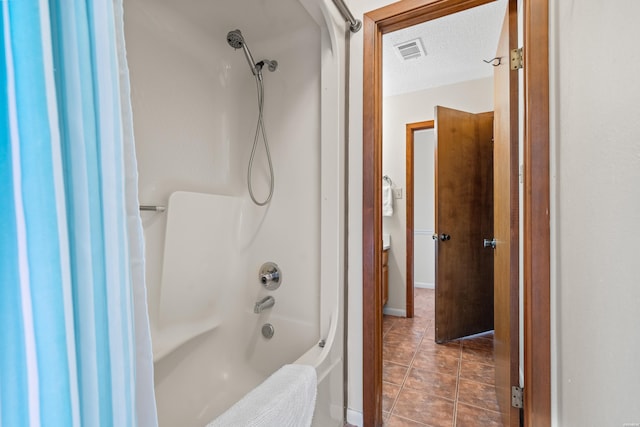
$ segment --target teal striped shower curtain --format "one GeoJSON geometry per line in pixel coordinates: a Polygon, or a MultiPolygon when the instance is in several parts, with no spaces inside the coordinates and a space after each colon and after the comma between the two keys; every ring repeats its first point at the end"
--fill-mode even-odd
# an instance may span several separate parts
{"type": "Polygon", "coordinates": [[[143,245],[137,198],[137,179],[122,18],[122,0],[0,0],[0,426],[157,426],[152,376],[152,361],[144,282],[143,245]]]}

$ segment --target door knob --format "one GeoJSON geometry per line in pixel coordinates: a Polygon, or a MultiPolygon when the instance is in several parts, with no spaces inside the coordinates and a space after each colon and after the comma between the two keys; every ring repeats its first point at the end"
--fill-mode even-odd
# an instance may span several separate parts
{"type": "Polygon", "coordinates": [[[496,242],[495,238],[491,240],[487,239],[484,239],[484,247],[487,248],[491,247],[489,248],[495,249],[496,247],[496,242]]]}
{"type": "Polygon", "coordinates": [[[451,236],[447,234],[441,234],[439,237],[441,241],[447,241],[451,239],[451,236]]]}

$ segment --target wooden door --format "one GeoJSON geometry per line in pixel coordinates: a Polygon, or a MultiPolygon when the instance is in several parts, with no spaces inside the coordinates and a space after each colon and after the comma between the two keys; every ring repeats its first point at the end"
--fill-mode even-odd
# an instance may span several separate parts
{"type": "Polygon", "coordinates": [[[494,345],[496,394],[505,427],[519,427],[520,417],[519,410],[511,406],[511,386],[519,383],[519,292],[518,288],[519,242],[518,154],[518,71],[512,71],[508,60],[511,50],[517,46],[517,24],[516,1],[511,0],[507,10],[498,45],[496,56],[503,58],[500,65],[494,68],[494,104],[495,110],[494,133],[494,234],[496,241],[496,247],[494,251],[494,290],[495,324],[494,345]]]}
{"type": "Polygon", "coordinates": [[[435,113],[436,155],[435,166],[436,207],[435,217],[436,243],[435,296],[435,340],[439,343],[493,329],[493,252],[483,247],[483,240],[493,236],[493,155],[492,150],[493,112],[475,114],[438,106],[435,113]]]}

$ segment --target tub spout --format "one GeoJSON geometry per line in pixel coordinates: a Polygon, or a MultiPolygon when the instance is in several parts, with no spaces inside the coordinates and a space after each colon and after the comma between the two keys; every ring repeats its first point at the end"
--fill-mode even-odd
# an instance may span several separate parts
{"type": "Polygon", "coordinates": [[[254,313],[260,313],[265,310],[274,306],[275,302],[275,300],[272,296],[268,296],[255,303],[254,309],[254,313]]]}

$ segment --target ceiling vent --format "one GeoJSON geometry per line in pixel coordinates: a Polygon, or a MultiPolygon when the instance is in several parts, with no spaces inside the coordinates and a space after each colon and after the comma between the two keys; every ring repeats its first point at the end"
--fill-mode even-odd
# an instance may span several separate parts
{"type": "Polygon", "coordinates": [[[426,55],[421,39],[419,38],[401,43],[395,45],[396,50],[402,59],[407,60],[418,58],[426,55]]]}

